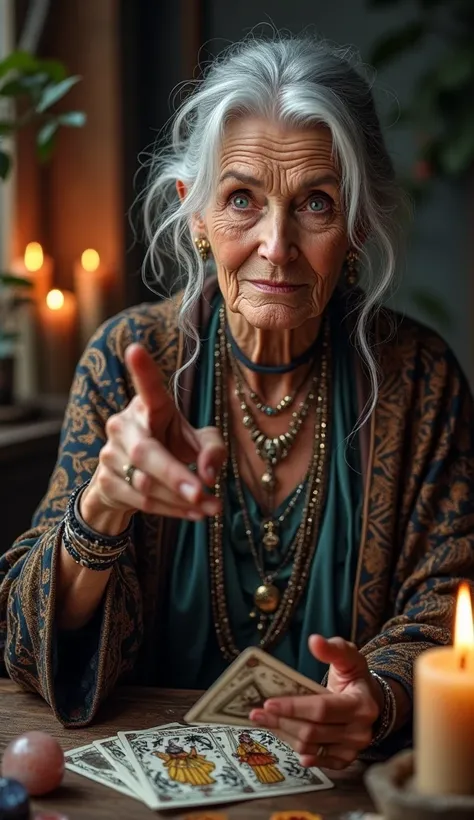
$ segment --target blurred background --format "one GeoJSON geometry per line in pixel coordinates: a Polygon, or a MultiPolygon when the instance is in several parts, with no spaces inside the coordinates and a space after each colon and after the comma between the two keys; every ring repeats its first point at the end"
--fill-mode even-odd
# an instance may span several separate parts
{"type": "Polygon", "coordinates": [[[308,28],[331,40],[357,48],[365,62],[376,66],[374,92],[398,175],[414,201],[415,217],[407,235],[407,253],[391,305],[434,327],[450,342],[468,377],[474,383],[473,288],[474,248],[474,3],[470,0],[307,0],[135,0],[0,0],[0,502],[2,514],[0,553],[28,526],[33,510],[43,494],[55,460],[61,418],[75,361],[95,328],[107,317],[130,304],[157,298],[142,282],[143,244],[135,239],[130,223],[131,208],[146,178],[141,167],[156,136],[172,112],[173,91],[178,83],[200,75],[195,66],[260,24],[268,33],[270,25],[296,32],[308,28]]]}

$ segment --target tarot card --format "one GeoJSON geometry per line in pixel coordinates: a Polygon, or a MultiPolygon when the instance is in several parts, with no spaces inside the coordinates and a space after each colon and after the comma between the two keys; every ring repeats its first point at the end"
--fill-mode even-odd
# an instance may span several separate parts
{"type": "Polygon", "coordinates": [[[233,757],[238,760],[240,771],[259,795],[287,794],[332,788],[334,784],[318,768],[306,768],[300,765],[298,755],[285,743],[268,730],[256,728],[240,730],[228,727],[223,730],[215,730],[214,735],[222,746],[230,749],[233,757]]]}
{"type": "Polygon", "coordinates": [[[290,695],[317,694],[327,692],[324,687],[299,673],[259,648],[250,647],[241,653],[238,657],[186,714],[184,718],[187,723],[247,726],[254,726],[247,716],[253,708],[261,708],[266,698],[290,695]]]}
{"type": "Polygon", "coordinates": [[[97,748],[92,743],[84,746],[65,752],[65,765],[67,769],[82,775],[111,788],[126,795],[137,799],[141,799],[137,793],[131,789],[129,785],[123,780],[114,764],[97,748]]]}
{"type": "Polygon", "coordinates": [[[109,761],[116,771],[123,783],[127,785],[140,799],[144,799],[140,783],[136,775],[135,770],[124,749],[118,737],[114,736],[98,741],[93,741],[93,746],[109,761]]]}
{"type": "Polygon", "coordinates": [[[240,771],[236,759],[232,757],[227,739],[225,749],[210,727],[185,727],[178,729],[168,729],[153,731],[119,733],[120,740],[132,756],[136,773],[146,795],[148,806],[155,808],[175,808],[214,804],[228,801],[245,800],[256,796],[256,791],[240,771]]]}
{"type": "MultiPolygon", "coordinates": [[[[118,736],[113,736],[97,741],[93,741],[93,745],[106,757],[117,771],[123,782],[131,788],[142,799],[144,799],[140,782],[137,777],[133,764],[126,750],[122,744],[118,736]]],[[[152,730],[175,727],[181,728],[181,725],[177,723],[172,723],[157,727],[152,730]]]]}

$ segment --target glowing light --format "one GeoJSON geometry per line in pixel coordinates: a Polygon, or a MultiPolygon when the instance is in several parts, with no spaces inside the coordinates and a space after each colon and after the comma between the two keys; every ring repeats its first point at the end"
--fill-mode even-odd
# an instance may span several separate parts
{"type": "Polygon", "coordinates": [[[461,657],[470,650],[471,654],[474,647],[474,630],[471,595],[470,589],[468,583],[461,583],[457,599],[454,638],[454,645],[461,657]]]}
{"type": "Polygon", "coordinates": [[[52,310],[58,310],[62,308],[64,304],[64,296],[62,292],[58,289],[53,289],[47,294],[46,301],[48,307],[52,310]]]}
{"type": "Polygon", "coordinates": [[[84,269],[89,272],[93,272],[99,267],[100,261],[100,257],[97,251],[93,249],[86,249],[81,256],[81,264],[84,269]]]}
{"type": "Polygon", "coordinates": [[[44,259],[43,251],[41,245],[37,242],[30,242],[25,249],[24,260],[24,264],[28,271],[34,272],[38,270],[42,267],[44,259]]]}

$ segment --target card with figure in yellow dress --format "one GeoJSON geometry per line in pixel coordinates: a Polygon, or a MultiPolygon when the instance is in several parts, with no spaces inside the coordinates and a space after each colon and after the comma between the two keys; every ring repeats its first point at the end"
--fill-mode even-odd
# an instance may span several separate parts
{"type": "Polygon", "coordinates": [[[285,744],[270,732],[259,729],[208,726],[189,726],[152,731],[119,733],[119,738],[134,767],[148,805],[154,808],[198,806],[331,788],[332,782],[318,769],[306,769],[299,764],[298,756],[285,744]]]}

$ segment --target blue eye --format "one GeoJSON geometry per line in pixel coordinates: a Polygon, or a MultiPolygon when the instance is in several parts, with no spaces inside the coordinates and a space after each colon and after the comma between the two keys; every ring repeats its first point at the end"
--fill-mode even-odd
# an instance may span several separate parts
{"type": "Polygon", "coordinates": [[[316,213],[324,211],[326,208],[328,203],[321,197],[315,197],[309,201],[309,206],[311,211],[316,213]]]}
{"type": "Polygon", "coordinates": [[[246,209],[250,205],[250,201],[248,197],[242,194],[238,194],[233,197],[232,202],[235,208],[242,210],[246,209]]]}

